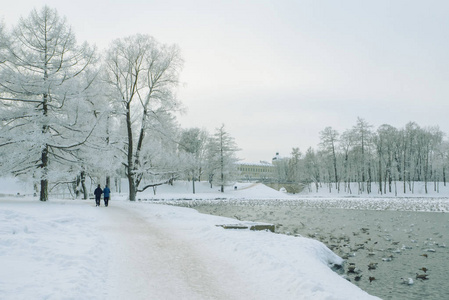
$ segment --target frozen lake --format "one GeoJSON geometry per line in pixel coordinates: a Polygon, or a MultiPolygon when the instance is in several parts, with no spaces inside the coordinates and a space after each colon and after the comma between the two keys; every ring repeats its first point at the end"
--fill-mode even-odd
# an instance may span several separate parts
{"type": "Polygon", "coordinates": [[[309,199],[287,200],[249,200],[177,201],[172,204],[192,207],[203,213],[224,216],[242,220],[267,222],[275,224],[277,233],[304,236],[320,240],[336,253],[346,259],[343,269],[337,271],[343,276],[370,294],[386,299],[449,299],[449,286],[446,282],[449,266],[449,230],[448,198],[403,198],[401,199],[309,199]],[[417,278],[417,274],[427,274],[427,280],[417,278]],[[403,282],[401,278],[414,280],[412,285],[403,282]]]}

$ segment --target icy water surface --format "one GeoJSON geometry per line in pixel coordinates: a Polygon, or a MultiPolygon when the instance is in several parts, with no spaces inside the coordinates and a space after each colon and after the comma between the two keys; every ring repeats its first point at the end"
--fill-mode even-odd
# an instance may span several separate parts
{"type": "MultiPolygon", "coordinates": [[[[196,208],[199,212],[235,218],[241,220],[266,222],[276,224],[276,233],[295,235],[313,238],[321,241],[337,254],[346,259],[342,269],[337,272],[367,292],[384,299],[449,299],[449,285],[447,281],[449,273],[449,240],[449,213],[441,212],[447,209],[447,203],[427,202],[429,210],[436,212],[426,212],[395,210],[386,209],[403,209],[408,204],[392,205],[377,210],[383,205],[374,204],[371,209],[366,209],[368,201],[360,209],[349,209],[324,200],[314,201],[253,200],[249,201],[241,200],[221,200],[216,201],[188,201],[177,204],[196,208]],[[427,275],[427,279],[419,279],[416,275],[427,275]],[[410,286],[406,281],[410,278],[414,281],[410,286]]],[[[426,200],[414,200],[417,204],[418,209],[424,209],[426,200]]]]}

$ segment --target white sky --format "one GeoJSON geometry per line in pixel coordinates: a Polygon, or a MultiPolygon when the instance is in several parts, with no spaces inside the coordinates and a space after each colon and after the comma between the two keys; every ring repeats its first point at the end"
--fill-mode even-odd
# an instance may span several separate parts
{"type": "Polygon", "coordinates": [[[66,16],[80,42],[86,41],[104,50],[113,39],[139,33],[149,34],[161,42],[180,45],[185,64],[181,79],[185,83],[177,94],[189,111],[178,119],[184,127],[200,127],[212,132],[223,123],[242,149],[237,156],[247,161],[271,160],[276,151],[287,157],[293,147],[299,147],[303,153],[311,146],[315,148],[319,142],[319,132],[329,125],[341,133],[355,125],[358,116],[376,127],[386,123],[401,129],[408,121],[416,121],[421,127],[439,125],[442,131],[449,133],[449,9],[449,1],[378,0],[374,1],[346,0],[337,1],[299,0],[193,0],[148,0],[106,1],[22,0],[9,2],[1,8],[0,15],[7,26],[15,25],[20,16],[27,17],[34,6],[39,9],[45,4],[57,9],[60,15],[66,16]]]}

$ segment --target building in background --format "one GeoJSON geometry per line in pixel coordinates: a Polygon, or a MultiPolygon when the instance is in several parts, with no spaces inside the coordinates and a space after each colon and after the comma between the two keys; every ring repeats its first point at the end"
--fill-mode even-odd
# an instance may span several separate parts
{"type": "Polygon", "coordinates": [[[278,164],[283,159],[278,152],[272,159],[272,163],[265,161],[260,161],[259,163],[239,162],[237,164],[237,168],[239,172],[239,180],[249,182],[271,182],[277,178],[276,164],[278,164]]]}
{"type": "Polygon", "coordinates": [[[275,172],[275,165],[265,161],[261,161],[257,163],[237,162],[237,168],[239,172],[239,180],[249,182],[261,182],[270,181],[273,179],[275,172]]]}

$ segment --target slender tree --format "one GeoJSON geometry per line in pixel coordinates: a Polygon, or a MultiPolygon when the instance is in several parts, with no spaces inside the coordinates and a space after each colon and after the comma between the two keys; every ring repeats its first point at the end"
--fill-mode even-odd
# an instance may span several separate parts
{"type": "Polygon", "coordinates": [[[364,192],[365,183],[368,183],[367,189],[368,193],[372,190],[370,189],[371,177],[371,172],[370,153],[372,137],[372,130],[371,132],[372,125],[370,125],[362,118],[357,118],[357,124],[353,127],[352,132],[357,151],[357,156],[359,160],[358,166],[359,170],[359,192],[364,192]]]}
{"type": "Polygon", "coordinates": [[[289,168],[288,176],[288,181],[296,183],[300,182],[301,178],[300,174],[301,164],[302,154],[299,148],[298,147],[294,147],[293,149],[292,147],[291,157],[288,161],[288,170],[289,168]]]}
{"type": "Polygon", "coordinates": [[[322,149],[327,155],[331,157],[332,164],[333,168],[333,173],[334,177],[335,187],[339,192],[339,181],[337,167],[337,156],[336,149],[338,141],[338,136],[339,136],[338,132],[331,127],[327,127],[322,131],[320,133],[320,138],[321,142],[320,145],[322,149]]]}
{"type": "Polygon", "coordinates": [[[225,130],[224,123],[221,127],[217,128],[215,134],[209,139],[208,150],[209,178],[211,183],[213,182],[220,186],[220,191],[224,193],[224,186],[228,185],[236,178],[237,172],[236,162],[237,162],[236,152],[239,151],[233,137],[225,130]]]}
{"type": "Polygon", "coordinates": [[[316,191],[318,191],[320,184],[321,179],[319,163],[317,157],[316,153],[312,147],[309,147],[306,152],[304,159],[304,168],[306,184],[309,186],[309,190],[311,191],[310,184],[313,182],[315,185],[316,191]]]}
{"type": "Polygon", "coordinates": [[[186,170],[189,177],[192,181],[192,190],[195,195],[195,181],[200,181],[202,175],[205,170],[205,165],[206,145],[208,137],[208,133],[204,130],[197,128],[190,128],[182,131],[179,143],[179,150],[185,154],[186,170]]]}

